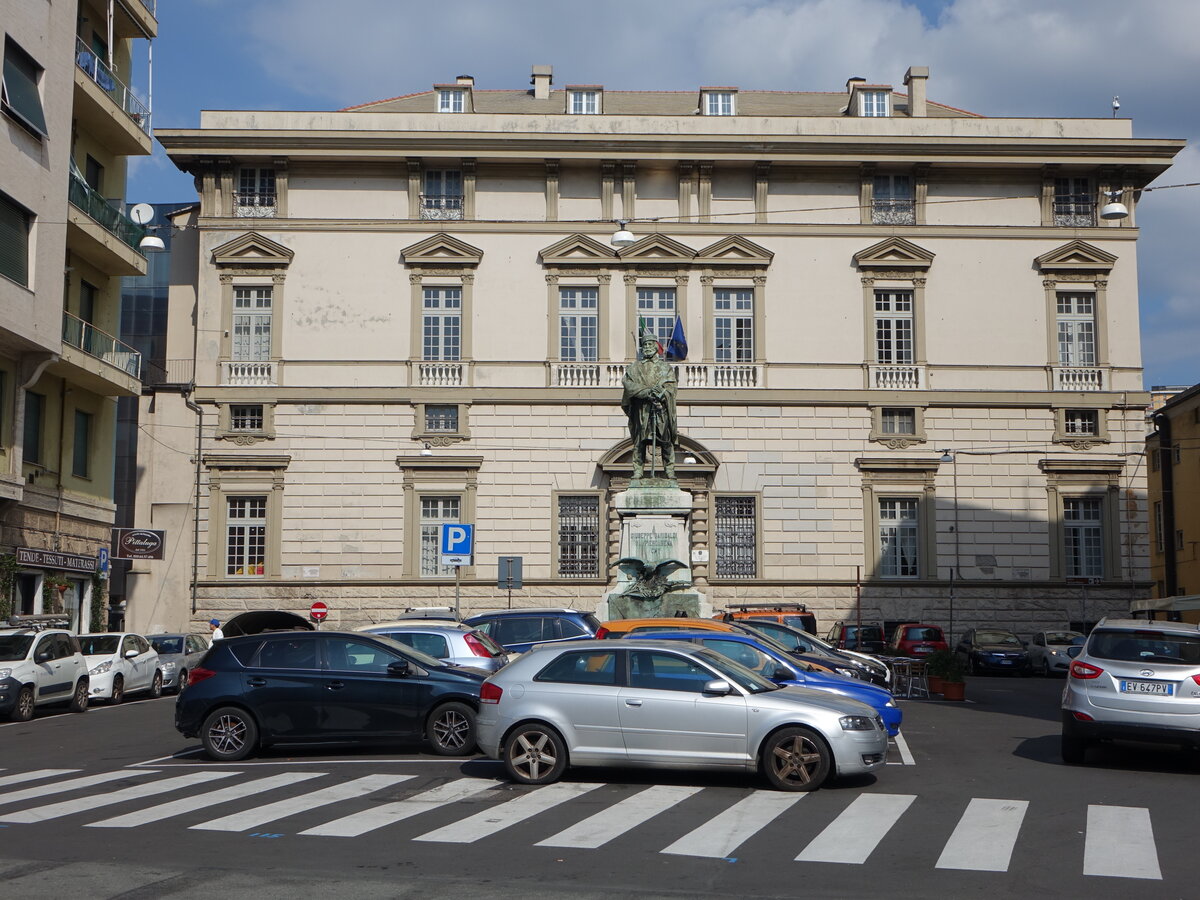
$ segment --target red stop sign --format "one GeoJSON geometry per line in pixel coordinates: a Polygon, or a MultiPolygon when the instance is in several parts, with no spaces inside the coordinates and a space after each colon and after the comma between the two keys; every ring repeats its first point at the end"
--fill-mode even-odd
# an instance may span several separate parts
{"type": "Polygon", "coordinates": [[[316,601],[310,606],[310,617],[314,620],[319,622],[325,619],[328,613],[328,607],[324,602],[316,601]]]}

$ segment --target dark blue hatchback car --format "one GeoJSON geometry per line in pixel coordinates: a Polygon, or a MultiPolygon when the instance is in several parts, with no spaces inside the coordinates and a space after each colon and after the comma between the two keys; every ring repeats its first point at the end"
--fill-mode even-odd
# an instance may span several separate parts
{"type": "Polygon", "coordinates": [[[176,702],[175,727],[186,737],[199,737],[210,758],[223,761],[241,760],[259,747],[288,742],[384,741],[398,743],[427,739],[437,754],[455,756],[471,754],[475,748],[475,721],[481,684],[488,673],[468,667],[451,666],[385,637],[360,633],[289,631],[246,635],[217,641],[199,664],[191,669],[188,686],[176,702]]]}
{"type": "Polygon", "coordinates": [[[522,653],[539,644],[562,641],[591,639],[600,627],[600,622],[593,614],[568,608],[506,609],[505,610],[475,615],[464,620],[463,624],[479,629],[513,653],[522,653]]]}

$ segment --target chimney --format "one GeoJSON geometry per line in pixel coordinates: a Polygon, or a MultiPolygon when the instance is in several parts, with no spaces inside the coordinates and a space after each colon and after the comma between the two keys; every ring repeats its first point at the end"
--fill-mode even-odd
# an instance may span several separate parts
{"type": "Polygon", "coordinates": [[[927,117],[927,102],[926,91],[929,69],[925,66],[915,66],[909,68],[904,77],[904,83],[907,89],[908,95],[909,117],[927,117]]]}
{"type": "Polygon", "coordinates": [[[474,77],[470,75],[458,75],[456,78],[456,84],[468,87],[474,87],[474,77]]]}
{"type": "Polygon", "coordinates": [[[847,94],[852,94],[856,86],[866,83],[866,79],[859,76],[855,76],[848,79],[846,83],[846,88],[847,94]]]}
{"type": "Polygon", "coordinates": [[[541,100],[545,100],[549,99],[552,82],[552,66],[548,65],[533,65],[532,70],[531,83],[534,87],[533,94],[535,99],[541,100]]]}

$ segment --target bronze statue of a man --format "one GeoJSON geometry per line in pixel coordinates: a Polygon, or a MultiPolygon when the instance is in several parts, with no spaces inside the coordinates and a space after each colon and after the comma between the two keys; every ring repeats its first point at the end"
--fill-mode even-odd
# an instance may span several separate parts
{"type": "Polygon", "coordinates": [[[676,411],[676,378],[673,368],[659,356],[656,338],[644,334],[639,342],[640,356],[627,367],[623,380],[622,408],[628,416],[630,434],[633,444],[633,479],[640,479],[643,475],[647,444],[655,444],[661,448],[666,477],[674,480],[674,446],[678,437],[676,411]]]}

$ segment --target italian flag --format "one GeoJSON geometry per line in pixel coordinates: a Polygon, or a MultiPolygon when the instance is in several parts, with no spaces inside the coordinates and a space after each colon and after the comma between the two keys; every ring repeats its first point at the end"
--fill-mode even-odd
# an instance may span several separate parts
{"type": "Polygon", "coordinates": [[[642,336],[647,335],[655,338],[658,349],[659,356],[663,356],[663,348],[662,344],[648,324],[643,316],[639,315],[639,331],[637,344],[640,346],[642,336]]]}

